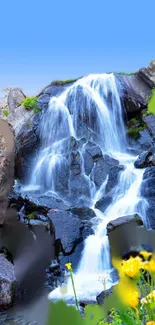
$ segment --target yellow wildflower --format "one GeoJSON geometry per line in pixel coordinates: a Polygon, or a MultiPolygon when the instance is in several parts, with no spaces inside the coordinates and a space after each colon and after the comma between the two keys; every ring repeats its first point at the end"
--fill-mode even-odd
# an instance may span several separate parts
{"type": "Polygon", "coordinates": [[[140,251],[140,255],[142,255],[145,260],[149,260],[147,259],[152,256],[152,253],[150,252],[144,251],[140,251]]]}
{"type": "Polygon", "coordinates": [[[140,258],[136,258],[130,257],[131,258],[125,261],[123,261],[122,265],[122,269],[126,275],[130,276],[128,277],[133,277],[137,275],[138,274],[141,267],[141,263],[142,265],[140,258]]]}
{"type": "Polygon", "coordinates": [[[68,271],[72,271],[72,264],[70,263],[66,263],[65,265],[68,270],[68,271]]]}
{"type": "Polygon", "coordinates": [[[114,290],[116,293],[116,294],[121,300],[125,305],[129,305],[134,308],[138,305],[140,295],[140,291],[136,284],[136,283],[129,279],[130,278],[124,277],[126,278],[122,278],[120,282],[115,286],[114,290]]]}
{"type": "Polygon", "coordinates": [[[126,295],[125,300],[127,304],[134,308],[137,307],[137,306],[139,302],[139,295],[137,291],[135,290],[133,290],[126,293],[126,295]]]}
{"type": "Polygon", "coordinates": [[[150,321],[145,324],[147,325],[155,325],[155,321],[150,321]]]}
{"type": "Polygon", "coordinates": [[[148,263],[148,270],[152,271],[150,272],[155,272],[155,261],[154,260],[150,260],[148,263]]]}

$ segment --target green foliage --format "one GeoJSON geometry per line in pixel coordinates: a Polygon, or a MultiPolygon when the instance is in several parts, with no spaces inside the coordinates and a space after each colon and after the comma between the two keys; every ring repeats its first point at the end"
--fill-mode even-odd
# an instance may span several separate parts
{"type": "Polygon", "coordinates": [[[7,117],[11,112],[9,108],[7,108],[3,110],[3,114],[7,117]]]}
{"type": "Polygon", "coordinates": [[[139,132],[143,130],[145,127],[143,126],[141,126],[139,127],[136,128],[134,127],[129,128],[127,133],[130,138],[137,139],[140,137],[140,133],[139,132]]]}
{"type": "Polygon", "coordinates": [[[76,79],[61,80],[56,80],[51,83],[51,85],[64,85],[75,82],[80,78],[76,78],[76,79]]]}
{"type": "Polygon", "coordinates": [[[129,127],[134,125],[139,124],[141,125],[142,123],[141,119],[137,117],[135,118],[131,118],[133,119],[129,120],[127,124],[129,127]]]}
{"type": "Polygon", "coordinates": [[[33,212],[28,215],[27,216],[27,217],[29,220],[34,219],[35,215],[35,212],[33,212]]]}
{"type": "Polygon", "coordinates": [[[155,114],[155,87],[152,91],[152,95],[149,100],[148,105],[148,110],[147,108],[148,113],[153,114],[155,114]]]}
{"type": "Polygon", "coordinates": [[[112,73],[121,75],[126,76],[131,76],[136,74],[138,72],[129,72],[131,73],[123,72],[108,72],[106,73],[111,74],[112,73]]]}
{"type": "Polygon", "coordinates": [[[22,102],[22,104],[26,110],[32,110],[32,108],[35,114],[40,112],[40,110],[39,110],[37,102],[38,98],[36,97],[26,97],[22,102]]]}

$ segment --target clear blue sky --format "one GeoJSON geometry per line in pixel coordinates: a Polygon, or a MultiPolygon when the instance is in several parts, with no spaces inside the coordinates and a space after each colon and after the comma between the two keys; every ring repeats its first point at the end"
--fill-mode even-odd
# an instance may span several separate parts
{"type": "Polygon", "coordinates": [[[132,72],[148,64],[155,56],[155,30],[154,26],[155,6],[155,0],[56,0],[0,0],[0,90],[8,86],[18,86],[22,87],[26,94],[34,94],[43,87],[55,79],[64,79],[77,77],[90,73],[100,73],[112,71],[121,71],[132,72]]]}

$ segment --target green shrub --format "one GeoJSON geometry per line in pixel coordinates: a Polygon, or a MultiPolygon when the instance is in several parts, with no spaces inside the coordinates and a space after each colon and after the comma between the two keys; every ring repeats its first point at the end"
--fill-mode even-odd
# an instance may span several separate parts
{"type": "Polygon", "coordinates": [[[128,136],[131,138],[138,139],[140,136],[139,132],[143,130],[145,127],[143,126],[141,126],[136,128],[132,127],[128,129],[128,136]]]}
{"type": "Polygon", "coordinates": [[[147,112],[151,114],[155,114],[155,87],[152,91],[152,95],[149,100],[148,105],[148,107],[147,112]]]}
{"type": "Polygon", "coordinates": [[[9,108],[7,108],[3,110],[3,114],[7,117],[11,112],[9,108]]]}
{"type": "Polygon", "coordinates": [[[36,113],[39,113],[40,111],[38,107],[37,100],[39,99],[36,97],[26,97],[22,102],[22,104],[26,110],[33,110],[35,114],[36,113]]]}
{"type": "Polygon", "coordinates": [[[29,220],[34,219],[35,215],[35,212],[33,212],[28,215],[27,216],[27,217],[29,220]]]}
{"type": "Polygon", "coordinates": [[[51,83],[51,85],[64,85],[75,82],[79,79],[81,78],[77,78],[75,79],[61,80],[56,80],[51,83]]]}

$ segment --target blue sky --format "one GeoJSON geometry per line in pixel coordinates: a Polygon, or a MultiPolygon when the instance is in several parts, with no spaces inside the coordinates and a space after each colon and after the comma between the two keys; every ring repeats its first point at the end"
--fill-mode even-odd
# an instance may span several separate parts
{"type": "Polygon", "coordinates": [[[43,87],[55,79],[64,79],[77,77],[90,73],[100,73],[112,71],[122,71],[131,72],[137,70],[141,67],[146,66],[155,56],[154,26],[155,0],[80,0],[77,1],[65,0],[0,0],[0,91],[6,87],[16,87],[20,86],[24,90],[26,94],[34,95],[43,87]]]}

